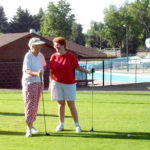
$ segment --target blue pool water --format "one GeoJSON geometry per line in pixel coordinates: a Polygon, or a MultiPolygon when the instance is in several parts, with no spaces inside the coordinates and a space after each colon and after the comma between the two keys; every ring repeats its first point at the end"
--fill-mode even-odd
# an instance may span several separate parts
{"type": "MultiPolygon", "coordinates": [[[[112,74],[112,75],[108,73],[105,73],[104,77],[105,81],[120,82],[128,83],[132,83],[137,82],[135,83],[146,82],[150,82],[150,77],[148,76],[144,76],[136,75],[135,77],[135,74],[131,75],[127,75],[123,74],[125,75],[120,74],[122,75],[116,74],[112,74]]],[[[102,76],[103,76],[102,72],[95,72],[94,75],[94,80],[102,81],[102,76]]],[[[88,75],[87,79],[88,77],[88,79],[92,79],[92,75],[88,75]]]]}
{"type": "MultiPolygon", "coordinates": [[[[104,77],[104,81],[111,82],[109,81],[114,82],[131,83],[137,83],[146,82],[150,82],[150,76],[146,75],[145,76],[138,74],[137,75],[133,74],[128,75],[126,74],[119,74],[111,73],[113,74],[107,73],[105,71],[104,77]]],[[[84,63],[80,63],[81,66],[87,68],[89,71],[92,68],[98,69],[98,70],[102,70],[102,62],[90,62],[86,64],[85,61],[84,63]]],[[[92,75],[90,74],[87,75],[83,73],[78,73],[80,72],[76,71],[76,80],[85,80],[86,78],[88,79],[92,79],[92,75]]],[[[94,80],[102,81],[103,80],[103,76],[102,72],[98,71],[96,71],[94,74],[94,80]]],[[[105,61],[105,68],[110,68],[110,61],[105,61]]],[[[120,61],[120,59],[117,59],[117,61],[120,61]]]]}

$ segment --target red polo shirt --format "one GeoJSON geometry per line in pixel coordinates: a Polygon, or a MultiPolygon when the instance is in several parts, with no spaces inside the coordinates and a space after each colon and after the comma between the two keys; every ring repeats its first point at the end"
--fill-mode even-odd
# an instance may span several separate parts
{"type": "Polygon", "coordinates": [[[52,71],[52,79],[58,82],[66,84],[71,84],[76,83],[75,78],[75,76],[74,69],[78,67],[79,65],[77,60],[73,54],[69,52],[67,52],[63,55],[59,55],[58,53],[54,53],[51,57],[49,63],[49,67],[52,71]]]}

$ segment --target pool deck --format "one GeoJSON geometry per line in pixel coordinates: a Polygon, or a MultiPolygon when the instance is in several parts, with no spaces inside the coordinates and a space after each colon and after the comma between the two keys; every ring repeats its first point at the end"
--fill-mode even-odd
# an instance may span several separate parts
{"type": "MultiPolygon", "coordinates": [[[[89,85],[90,86],[84,87],[78,87],[77,90],[80,91],[92,90],[93,89],[95,91],[150,91],[150,82],[138,83],[132,83],[118,82],[114,82],[114,81],[111,83],[107,81],[104,82],[105,86],[102,85],[102,81],[94,81],[94,85],[93,87],[91,82],[89,85]]],[[[126,75],[127,77],[130,76],[134,76],[135,74],[135,70],[129,70],[131,71],[123,70],[113,70],[112,74],[122,75],[126,75]]],[[[142,69],[138,69],[137,74],[139,76],[146,77],[150,75],[150,69],[148,69],[144,71],[142,69]]],[[[110,70],[108,69],[105,70],[106,73],[110,73],[110,70]]],[[[100,70],[99,72],[101,72],[100,70]]]]}

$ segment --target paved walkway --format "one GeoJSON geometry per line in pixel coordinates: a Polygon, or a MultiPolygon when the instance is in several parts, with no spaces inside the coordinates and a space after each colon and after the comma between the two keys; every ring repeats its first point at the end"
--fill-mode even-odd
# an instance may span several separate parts
{"type": "Polygon", "coordinates": [[[129,84],[111,85],[112,86],[108,85],[103,87],[104,86],[97,86],[91,87],[93,86],[83,87],[78,87],[77,90],[80,91],[85,91],[94,89],[92,90],[97,91],[150,91],[150,82],[146,83],[143,83],[129,84]]]}

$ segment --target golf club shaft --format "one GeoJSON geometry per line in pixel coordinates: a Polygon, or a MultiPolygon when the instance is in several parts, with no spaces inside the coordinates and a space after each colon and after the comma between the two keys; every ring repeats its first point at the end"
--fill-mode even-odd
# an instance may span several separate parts
{"type": "Polygon", "coordinates": [[[93,130],[93,89],[94,83],[93,82],[94,82],[93,78],[94,80],[93,75],[94,72],[92,72],[92,128],[93,130]]]}
{"type": "Polygon", "coordinates": [[[47,133],[46,126],[45,111],[44,99],[43,94],[43,89],[42,76],[40,77],[41,83],[42,94],[41,92],[42,96],[42,100],[43,108],[44,122],[45,128],[45,133],[47,133]]]}

